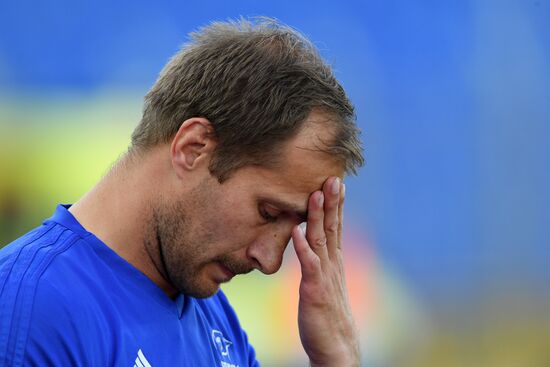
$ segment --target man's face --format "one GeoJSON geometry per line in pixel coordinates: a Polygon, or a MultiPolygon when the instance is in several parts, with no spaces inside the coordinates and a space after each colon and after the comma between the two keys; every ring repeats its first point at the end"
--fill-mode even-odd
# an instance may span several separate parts
{"type": "Polygon", "coordinates": [[[310,124],[282,147],[282,163],[276,168],[266,168],[250,166],[239,169],[223,184],[219,184],[216,178],[206,174],[201,183],[188,191],[177,200],[162,199],[154,209],[153,222],[153,235],[158,243],[165,274],[171,284],[182,293],[201,298],[215,294],[221,283],[229,281],[234,275],[246,273],[256,269],[270,275],[280,268],[284,251],[290,239],[292,227],[306,220],[307,202],[311,193],[321,188],[324,181],[331,176],[343,177],[342,167],[328,154],[316,150],[321,138],[326,141],[330,136],[322,124],[310,124]]]}

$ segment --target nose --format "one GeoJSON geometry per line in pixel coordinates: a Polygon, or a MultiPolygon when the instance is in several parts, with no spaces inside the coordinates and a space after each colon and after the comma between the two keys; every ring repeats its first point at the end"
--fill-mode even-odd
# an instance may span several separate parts
{"type": "Polygon", "coordinates": [[[257,265],[258,270],[265,274],[271,274],[275,273],[280,269],[284,252],[290,240],[291,234],[291,230],[286,229],[283,231],[272,231],[256,239],[247,249],[247,256],[254,261],[257,265]]]}

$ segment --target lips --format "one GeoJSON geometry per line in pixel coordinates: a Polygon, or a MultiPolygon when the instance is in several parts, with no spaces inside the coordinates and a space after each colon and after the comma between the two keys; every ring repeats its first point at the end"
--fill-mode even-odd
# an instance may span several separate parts
{"type": "Polygon", "coordinates": [[[222,281],[228,281],[232,279],[235,275],[235,273],[230,270],[229,269],[229,268],[222,263],[219,262],[217,263],[223,275],[224,280],[222,281]]]}

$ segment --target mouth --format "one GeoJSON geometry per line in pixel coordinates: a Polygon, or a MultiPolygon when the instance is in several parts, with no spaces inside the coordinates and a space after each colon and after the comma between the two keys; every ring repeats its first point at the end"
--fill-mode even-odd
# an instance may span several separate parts
{"type": "Polygon", "coordinates": [[[231,270],[222,263],[220,262],[215,263],[217,264],[220,271],[221,276],[220,278],[221,282],[227,282],[231,280],[235,275],[231,270]]]}

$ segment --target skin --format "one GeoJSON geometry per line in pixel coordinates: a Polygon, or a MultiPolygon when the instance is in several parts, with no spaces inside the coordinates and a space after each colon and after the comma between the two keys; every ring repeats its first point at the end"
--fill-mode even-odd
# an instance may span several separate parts
{"type": "Polygon", "coordinates": [[[322,121],[322,115],[311,113],[302,130],[282,146],[280,164],[273,168],[249,166],[236,170],[222,185],[209,173],[208,166],[216,147],[209,121],[203,118],[192,118],[185,121],[170,143],[157,146],[137,156],[125,157],[102,181],[69,209],[83,226],[147,276],[171,298],[179,292],[196,297],[207,297],[215,294],[221,283],[229,281],[234,275],[243,274],[256,269],[266,274],[273,274],[280,268],[284,251],[291,237],[301,266],[302,273],[298,319],[301,340],[312,366],[359,366],[358,339],[348,301],[342,257],[342,211],[345,188],[342,183],[343,169],[331,156],[314,148],[330,138],[330,130],[322,121]],[[298,225],[307,220],[306,234],[298,225]]]}

